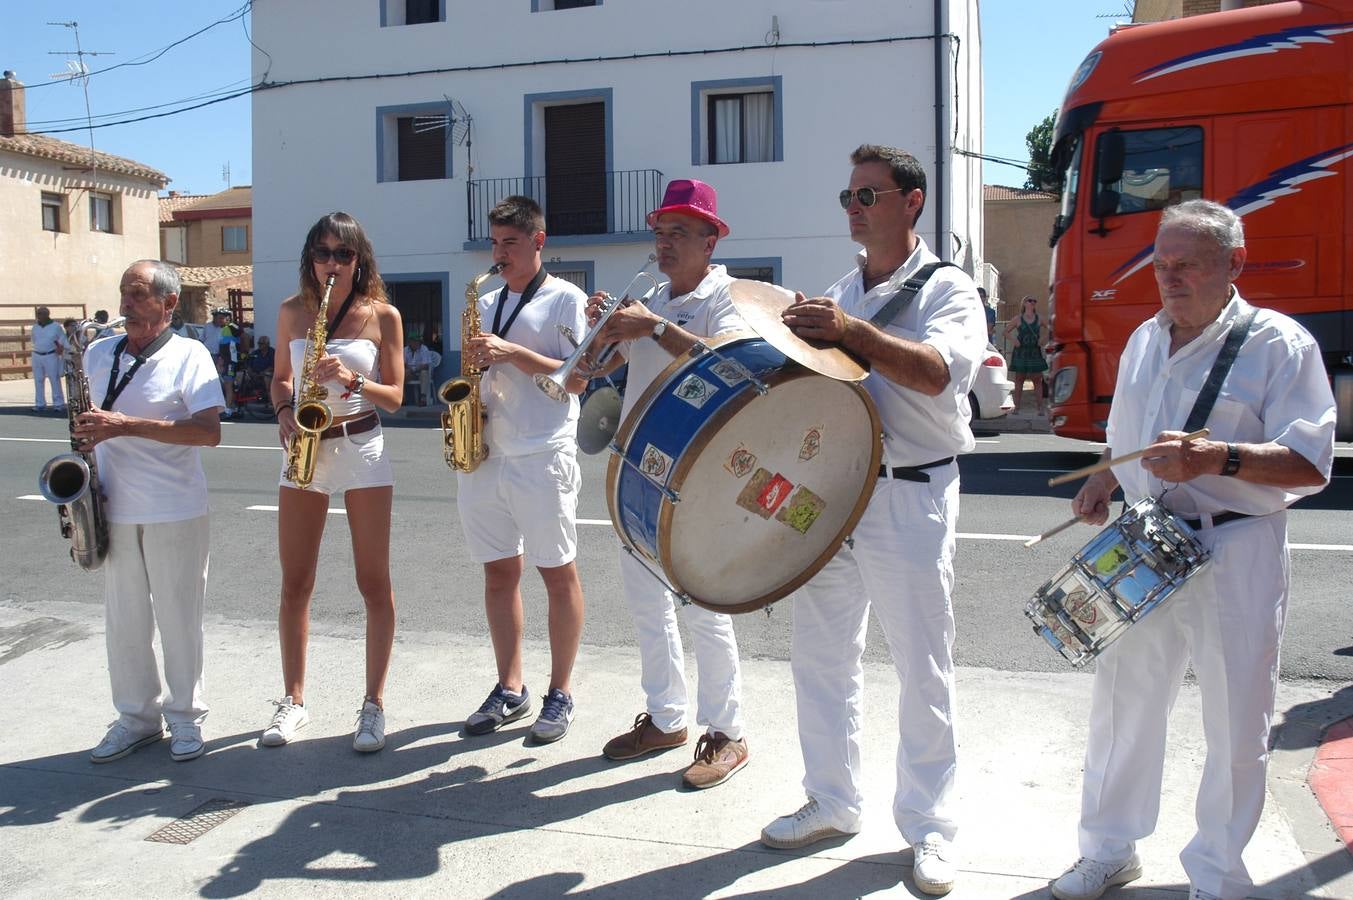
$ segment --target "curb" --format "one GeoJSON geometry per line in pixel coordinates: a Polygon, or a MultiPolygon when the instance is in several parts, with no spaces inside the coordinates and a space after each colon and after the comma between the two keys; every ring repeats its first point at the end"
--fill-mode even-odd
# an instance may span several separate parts
{"type": "Polygon", "coordinates": [[[1310,770],[1308,782],[1327,817],[1349,853],[1353,855],[1353,718],[1348,718],[1332,725],[1325,731],[1310,770]]]}

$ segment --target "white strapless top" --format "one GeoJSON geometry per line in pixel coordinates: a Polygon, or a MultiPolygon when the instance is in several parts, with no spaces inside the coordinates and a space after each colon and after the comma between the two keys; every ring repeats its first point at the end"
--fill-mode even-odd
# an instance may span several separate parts
{"type": "MultiPolygon", "coordinates": [[[[330,339],[326,344],[327,354],[338,358],[348,369],[362,374],[368,381],[379,383],[378,349],[375,343],[365,338],[352,339],[330,339]]],[[[372,402],[363,395],[349,395],[345,386],[337,381],[329,381],[324,384],[329,393],[325,401],[336,419],[369,411],[375,408],[372,402]]],[[[306,339],[294,339],[290,342],[293,376],[293,403],[299,393],[306,339]]]]}

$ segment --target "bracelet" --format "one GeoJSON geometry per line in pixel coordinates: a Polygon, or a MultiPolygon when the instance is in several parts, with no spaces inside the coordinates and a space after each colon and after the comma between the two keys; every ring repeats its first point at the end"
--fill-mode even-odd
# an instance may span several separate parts
{"type": "Polygon", "coordinates": [[[285,401],[274,408],[274,417],[280,417],[280,413],[285,409],[294,409],[294,404],[289,401],[285,401]]]}

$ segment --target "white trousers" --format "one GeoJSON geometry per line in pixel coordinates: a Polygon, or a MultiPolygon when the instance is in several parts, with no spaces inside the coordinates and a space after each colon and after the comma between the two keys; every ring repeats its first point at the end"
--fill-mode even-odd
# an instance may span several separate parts
{"type": "Polygon", "coordinates": [[[209,711],[203,695],[204,644],[203,615],[209,556],[209,516],[189,520],[145,525],[110,523],[110,549],[105,564],[106,638],[113,703],[123,724],[136,733],[150,733],[162,727],[162,720],[201,724],[209,711]],[[168,696],[163,696],[152,641],[158,624],[168,696]]]}
{"type": "Polygon", "coordinates": [[[854,826],[860,820],[863,797],[860,735],[863,723],[863,656],[869,610],[873,608],[886,637],[900,684],[894,818],[907,844],[914,844],[933,831],[952,841],[957,829],[951,808],[956,766],[953,646],[955,627],[950,597],[954,578],[955,530],[959,504],[958,468],[954,463],[928,471],[930,484],[881,479],[849,543],[794,597],[791,663],[796,691],[799,735],[805,770],[803,787],[837,827],[854,826]]]}
{"type": "Polygon", "coordinates": [[[34,405],[39,408],[47,408],[46,395],[46,385],[50,382],[51,388],[52,406],[60,407],[65,405],[62,381],[63,363],[59,351],[44,355],[35,353],[31,354],[35,395],[34,405]]]}
{"type": "Polygon", "coordinates": [[[1192,885],[1227,899],[1246,897],[1253,884],[1241,855],[1255,830],[1265,801],[1265,778],[1289,582],[1285,511],[1273,515],[1200,530],[1199,539],[1214,553],[1210,565],[1105,650],[1097,662],[1084,773],[1079,842],[1081,855],[1110,862],[1127,859],[1137,840],[1153,833],[1159,810],[1168,716],[1190,659],[1200,689],[1207,754],[1195,809],[1198,831],[1179,856],[1192,885]]]}
{"type": "MultiPolygon", "coordinates": [[[[625,593],[637,635],[641,658],[641,685],[646,696],[647,711],[658,729],[670,733],[687,727],[688,696],[684,670],[683,644],[675,612],[679,602],[643,565],[622,549],[620,555],[620,566],[625,593]]],[[[740,662],[731,617],[691,604],[681,608],[694,647],[697,673],[696,723],[710,733],[719,732],[736,741],[743,737],[743,720],[740,703],[740,662]]]]}

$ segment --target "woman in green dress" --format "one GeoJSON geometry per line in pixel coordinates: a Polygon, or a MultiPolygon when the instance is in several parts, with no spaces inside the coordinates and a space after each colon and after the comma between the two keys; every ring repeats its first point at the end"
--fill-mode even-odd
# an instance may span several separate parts
{"type": "Polygon", "coordinates": [[[1014,348],[1009,368],[1015,385],[1014,392],[1015,412],[1020,411],[1025,378],[1032,380],[1037,413],[1041,416],[1044,412],[1043,393],[1043,374],[1049,367],[1042,350],[1043,342],[1043,327],[1037,312],[1037,301],[1031,296],[1025,296],[1022,302],[1020,315],[1007,324],[1004,333],[1008,338],[1015,331],[1014,348]]]}

